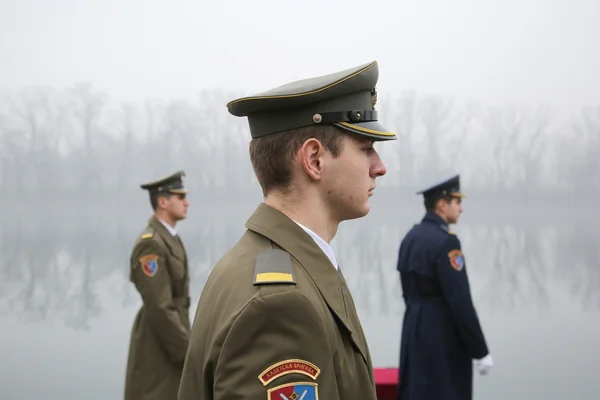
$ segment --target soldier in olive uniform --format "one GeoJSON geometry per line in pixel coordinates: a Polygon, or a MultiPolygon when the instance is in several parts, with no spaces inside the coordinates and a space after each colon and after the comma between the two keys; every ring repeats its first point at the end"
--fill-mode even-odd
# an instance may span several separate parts
{"type": "Polygon", "coordinates": [[[348,287],[329,244],[335,235],[341,221],[364,217],[369,211],[369,197],[373,194],[376,178],[385,174],[385,168],[372,142],[397,138],[377,122],[375,86],[378,78],[378,64],[373,62],[333,74],[294,82],[254,96],[234,100],[227,105],[234,116],[247,116],[251,131],[250,156],[253,168],[265,198],[246,223],[247,229],[238,242],[218,262],[205,284],[197,310],[193,327],[179,392],[179,400],[223,400],[240,399],[257,400],[376,399],[370,352],[348,287]]]}
{"type": "Polygon", "coordinates": [[[154,214],[149,220],[147,226],[135,242],[130,261],[130,279],[140,294],[143,304],[136,316],[132,331],[127,366],[125,390],[125,400],[176,400],[183,363],[191,329],[189,317],[189,281],[187,256],[182,242],[174,227],[178,221],[186,218],[189,203],[186,197],[187,191],[183,183],[184,172],[180,171],[168,177],[154,182],[141,185],[142,189],[148,190],[154,214]]]}

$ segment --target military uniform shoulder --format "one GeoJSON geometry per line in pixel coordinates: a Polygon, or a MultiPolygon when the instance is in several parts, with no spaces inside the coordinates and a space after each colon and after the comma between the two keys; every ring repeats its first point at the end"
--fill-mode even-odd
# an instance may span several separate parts
{"type": "Polygon", "coordinates": [[[161,247],[160,238],[158,234],[152,227],[148,226],[142,231],[136,239],[134,247],[137,248],[159,247],[161,247]]]}
{"type": "Polygon", "coordinates": [[[153,238],[155,234],[155,232],[153,228],[149,226],[141,233],[141,234],[139,238],[140,240],[144,240],[153,238]]]}
{"type": "Polygon", "coordinates": [[[456,236],[456,233],[452,230],[449,228],[445,228],[447,229],[442,229],[442,230],[447,233],[446,234],[454,236],[456,236]]]}
{"type": "Polygon", "coordinates": [[[460,241],[457,235],[454,233],[447,232],[444,236],[445,236],[444,244],[445,243],[452,246],[459,247],[460,247],[460,241]]]}
{"type": "Polygon", "coordinates": [[[279,249],[268,249],[258,253],[255,260],[254,277],[253,285],[282,284],[296,285],[296,278],[293,269],[291,254],[279,249]]]}
{"type": "Polygon", "coordinates": [[[456,236],[456,233],[450,229],[447,225],[439,224],[435,224],[436,228],[437,228],[436,231],[442,232],[444,236],[449,236],[447,235],[456,236]]]}
{"type": "Polygon", "coordinates": [[[459,239],[456,232],[451,229],[448,227],[445,229],[444,230],[447,236],[449,236],[454,238],[458,241],[459,239]]]}
{"type": "Polygon", "coordinates": [[[415,225],[413,229],[422,234],[437,237],[444,237],[448,236],[449,232],[448,228],[444,225],[433,223],[426,221],[415,225]]]}

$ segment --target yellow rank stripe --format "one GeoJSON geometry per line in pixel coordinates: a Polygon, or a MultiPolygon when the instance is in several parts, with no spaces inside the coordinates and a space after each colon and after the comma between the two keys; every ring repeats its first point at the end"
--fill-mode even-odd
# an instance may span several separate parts
{"type": "Polygon", "coordinates": [[[294,280],[292,274],[286,273],[280,273],[270,272],[268,273],[260,273],[256,275],[256,283],[260,283],[273,281],[294,282],[294,280]]]}

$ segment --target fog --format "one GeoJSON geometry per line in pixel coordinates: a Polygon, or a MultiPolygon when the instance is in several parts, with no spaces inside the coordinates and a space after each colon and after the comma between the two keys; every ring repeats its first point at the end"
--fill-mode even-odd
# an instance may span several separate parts
{"type": "Polygon", "coordinates": [[[424,214],[418,190],[459,172],[466,197],[463,216],[455,229],[468,259],[473,297],[496,364],[489,377],[475,377],[475,399],[597,399],[600,352],[595,344],[600,321],[599,218],[595,205],[600,189],[600,53],[598,46],[600,5],[597,1],[474,1],[366,2],[346,1],[287,3],[272,1],[207,3],[184,1],[0,1],[0,203],[0,399],[122,399],[129,333],[141,298],[127,278],[130,248],[152,211],[140,184],[185,169],[191,207],[188,218],[177,226],[190,257],[192,313],[211,268],[243,232],[245,222],[262,198],[248,158],[249,133],[247,120],[231,116],[224,105],[232,99],[298,79],[326,74],[376,60],[380,70],[377,107],[382,124],[398,134],[398,141],[375,144],[387,167],[387,174],[378,180],[369,216],[342,224],[332,245],[357,304],[376,367],[397,367],[403,306],[395,262],[400,239],[424,214]]]}

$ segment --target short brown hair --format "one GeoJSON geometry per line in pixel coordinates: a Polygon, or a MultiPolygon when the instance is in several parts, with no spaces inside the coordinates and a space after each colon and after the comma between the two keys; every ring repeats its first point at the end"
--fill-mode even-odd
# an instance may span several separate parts
{"type": "Polygon", "coordinates": [[[284,192],[288,190],[291,180],[291,163],[304,142],[311,138],[318,139],[326,150],[336,157],[340,154],[345,136],[345,132],[333,125],[323,125],[321,126],[309,126],[277,133],[252,139],[249,148],[250,158],[255,174],[265,196],[274,189],[280,189],[284,192]]]}
{"type": "Polygon", "coordinates": [[[156,211],[158,204],[158,198],[161,197],[168,199],[172,196],[172,194],[168,192],[154,192],[150,194],[150,202],[153,210],[156,211]]]}

